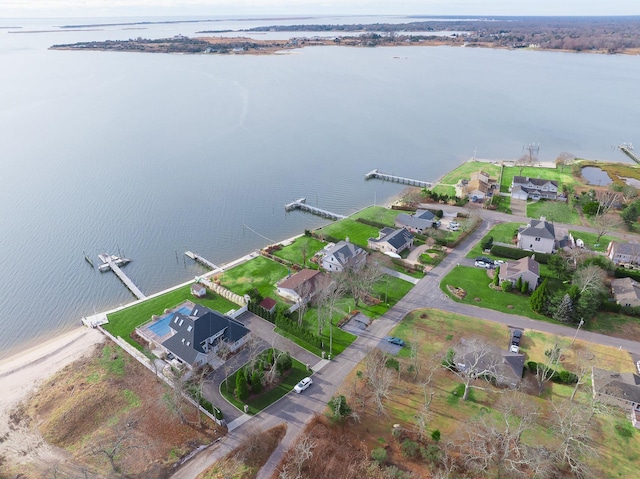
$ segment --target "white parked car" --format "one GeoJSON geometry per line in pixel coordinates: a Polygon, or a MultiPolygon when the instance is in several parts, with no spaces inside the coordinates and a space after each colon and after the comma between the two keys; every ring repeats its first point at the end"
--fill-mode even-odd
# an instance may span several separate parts
{"type": "Polygon", "coordinates": [[[295,393],[300,393],[309,387],[313,382],[311,378],[310,377],[306,377],[300,381],[294,388],[295,393]]]}
{"type": "Polygon", "coordinates": [[[636,366],[637,366],[638,371],[640,374],[640,361],[638,361],[636,366]]]}
{"type": "Polygon", "coordinates": [[[515,353],[519,353],[519,346],[512,344],[510,347],[510,352],[515,353]]]}

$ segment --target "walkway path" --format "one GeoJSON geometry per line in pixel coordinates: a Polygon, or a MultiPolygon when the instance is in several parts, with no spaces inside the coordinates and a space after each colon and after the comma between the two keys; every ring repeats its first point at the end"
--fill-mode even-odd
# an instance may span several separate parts
{"type": "MultiPolygon", "coordinates": [[[[256,428],[267,429],[283,422],[287,423],[287,433],[281,443],[258,474],[258,479],[268,479],[272,476],[284,453],[314,414],[323,412],[327,403],[347,376],[364,358],[369,351],[378,345],[384,336],[411,311],[423,308],[435,308],[476,317],[515,327],[528,328],[559,335],[572,336],[577,332],[574,328],[530,319],[522,316],[512,315],[455,302],[441,291],[439,285],[443,277],[461,262],[472,247],[498,222],[528,222],[528,218],[515,217],[501,213],[483,210],[478,212],[486,219],[459,247],[452,251],[442,262],[415,285],[407,295],[359,336],[350,347],[315,374],[313,385],[302,394],[289,394],[231,432],[212,450],[199,455],[171,476],[175,479],[191,479],[205,468],[214,463],[238,445],[244,432],[256,428]]],[[[622,348],[632,353],[640,354],[640,343],[581,330],[578,338],[595,343],[622,348]]],[[[572,229],[587,231],[592,229],[570,225],[572,229]]]]}

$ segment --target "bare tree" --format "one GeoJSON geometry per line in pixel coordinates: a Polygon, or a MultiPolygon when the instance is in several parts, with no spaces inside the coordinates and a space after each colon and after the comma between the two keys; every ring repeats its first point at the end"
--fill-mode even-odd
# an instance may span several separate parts
{"type": "Polygon", "coordinates": [[[335,313],[339,312],[338,304],[344,295],[345,289],[344,283],[340,280],[342,276],[336,276],[324,275],[319,283],[318,292],[314,298],[317,309],[318,335],[321,335],[327,323],[329,323],[330,343],[330,355],[332,352],[332,319],[335,313]]]}
{"type": "Polygon", "coordinates": [[[586,292],[589,292],[595,294],[600,294],[606,290],[604,283],[606,277],[606,273],[600,267],[593,265],[579,269],[575,274],[572,281],[574,285],[578,286],[581,295],[586,292]]]}
{"type": "Polygon", "coordinates": [[[540,468],[539,461],[541,454],[524,443],[522,439],[523,433],[532,427],[538,414],[537,409],[519,393],[512,392],[501,399],[497,406],[498,415],[487,414],[479,417],[470,428],[465,428],[466,434],[463,440],[460,444],[461,456],[466,467],[480,473],[487,473],[498,470],[498,477],[505,473],[512,476],[520,476],[525,477],[540,468]]]}
{"type": "Polygon", "coordinates": [[[358,268],[350,264],[339,274],[339,280],[344,286],[346,290],[350,292],[354,299],[356,309],[359,305],[360,301],[363,301],[372,292],[373,288],[383,274],[378,262],[374,260],[371,256],[368,256],[365,264],[358,268]]]}
{"type": "Polygon", "coordinates": [[[462,380],[465,387],[462,399],[467,400],[470,388],[473,388],[484,389],[473,384],[477,379],[489,380],[497,377],[497,366],[499,362],[499,356],[494,347],[478,339],[468,339],[470,340],[462,339],[453,349],[453,367],[450,369],[462,380]]]}
{"type": "Polygon", "coordinates": [[[231,371],[231,365],[228,360],[231,355],[231,349],[227,341],[223,340],[218,343],[218,346],[215,354],[222,362],[223,371],[225,375],[225,382],[228,393],[230,391],[230,387],[228,379],[229,375],[231,371]]]}
{"type": "Polygon", "coordinates": [[[298,315],[298,326],[302,326],[304,316],[307,311],[311,293],[313,288],[312,281],[304,281],[298,288],[296,292],[298,296],[296,303],[298,307],[297,309],[298,315]]]}
{"type": "Polygon", "coordinates": [[[573,371],[577,378],[577,380],[573,390],[570,398],[570,402],[573,402],[576,394],[580,385],[585,384],[586,381],[592,369],[592,360],[594,356],[588,349],[583,351],[578,351],[575,356],[576,364],[575,370],[573,371]]]}
{"type": "Polygon", "coordinates": [[[370,387],[372,391],[378,414],[382,414],[385,411],[384,400],[389,398],[389,393],[393,380],[393,371],[387,367],[387,355],[376,348],[368,354],[365,360],[365,371],[367,378],[367,383],[370,387]]]}
{"type": "Polygon", "coordinates": [[[184,410],[187,385],[187,378],[184,369],[175,372],[173,380],[163,396],[169,410],[177,416],[182,424],[187,424],[187,418],[184,410]]]}
{"type": "Polygon", "coordinates": [[[519,167],[519,175],[521,176],[524,168],[528,166],[533,166],[538,161],[536,157],[532,155],[532,150],[528,153],[523,155],[515,161],[514,166],[519,167]]]}
{"type": "Polygon", "coordinates": [[[594,216],[593,220],[593,224],[596,229],[597,234],[596,243],[599,243],[601,238],[607,233],[612,230],[620,226],[621,222],[619,217],[613,214],[607,214],[606,212],[601,214],[599,213],[594,216]]]}
{"type": "Polygon", "coordinates": [[[535,378],[538,386],[538,395],[540,396],[544,390],[546,384],[552,377],[555,371],[554,366],[561,354],[560,348],[558,348],[556,343],[549,353],[545,352],[547,358],[545,362],[536,364],[535,378]]]}
{"type": "Polygon", "coordinates": [[[416,381],[418,377],[420,370],[422,362],[419,357],[418,345],[417,341],[410,341],[410,351],[409,355],[410,361],[410,368],[414,375],[413,380],[416,381]]]}
{"type": "Polygon", "coordinates": [[[572,164],[576,157],[576,156],[571,153],[567,152],[561,152],[556,159],[556,167],[560,167],[560,168],[563,173],[565,165],[566,166],[572,164]]]}
{"type": "Polygon", "coordinates": [[[278,472],[278,479],[301,479],[305,477],[303,473],[305,464],[313,457],[313,450],[315,446],[314,442],[305,434],[296,444],[294,448],[287,453],[288,459],[285,463],[284,467],[278,472]]]}
{"type": "Polygon", "coordinates": [[[91,453],[95,455],[103,455],[108,459],[114,473],[119,475],[122,471],[119,462],[125,452],[132,449],[140,449],[146,447],[133,440],[132,430],[137,426],[138,418],[134,416],[127,418],[123,418],[116,428],[112,437],[110,440],[106,440],[91,449],[91,453]]]}
{"type": "Polygon", "coordinates": [[[589,414],[584,406],[574,402],[564,401],[559,404],[552,403],[554,411],[554,424],[553,428],[556,434],[560,439],[560,445],[556,448],[554,456],[559,464],[568,466],[577,477],[592,477],[586,459],[597,455],[596,449],[591,446],[593,432],[589,414]]]}

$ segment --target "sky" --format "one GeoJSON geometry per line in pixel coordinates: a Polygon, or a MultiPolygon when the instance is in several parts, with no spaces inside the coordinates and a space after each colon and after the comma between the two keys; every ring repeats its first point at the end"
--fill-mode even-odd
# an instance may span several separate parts
{"type": "Polygon", "coordinates": [[[349,15],[377,14],[390,15],[420,14],[427,15],[489,15],[493,16],[548,15],[640,15],[640,0],[415,0],[0,0],[0,23],[3,18],[38,17],[145,16],[184,15],[226,16],[231,15],[332,15],[336,14],[349,15]]]}

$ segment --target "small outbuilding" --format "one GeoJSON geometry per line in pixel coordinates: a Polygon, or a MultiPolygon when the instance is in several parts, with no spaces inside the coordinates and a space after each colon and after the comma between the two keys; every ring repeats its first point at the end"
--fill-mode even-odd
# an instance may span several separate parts
{"type": "Polygon", "coordinates": [[[207,293],[206,287],[203,285],[199,283],[193,283],[190,288],[191,292],[192,295],[198,298],[201,298],[206,297],[207,293]]]}

